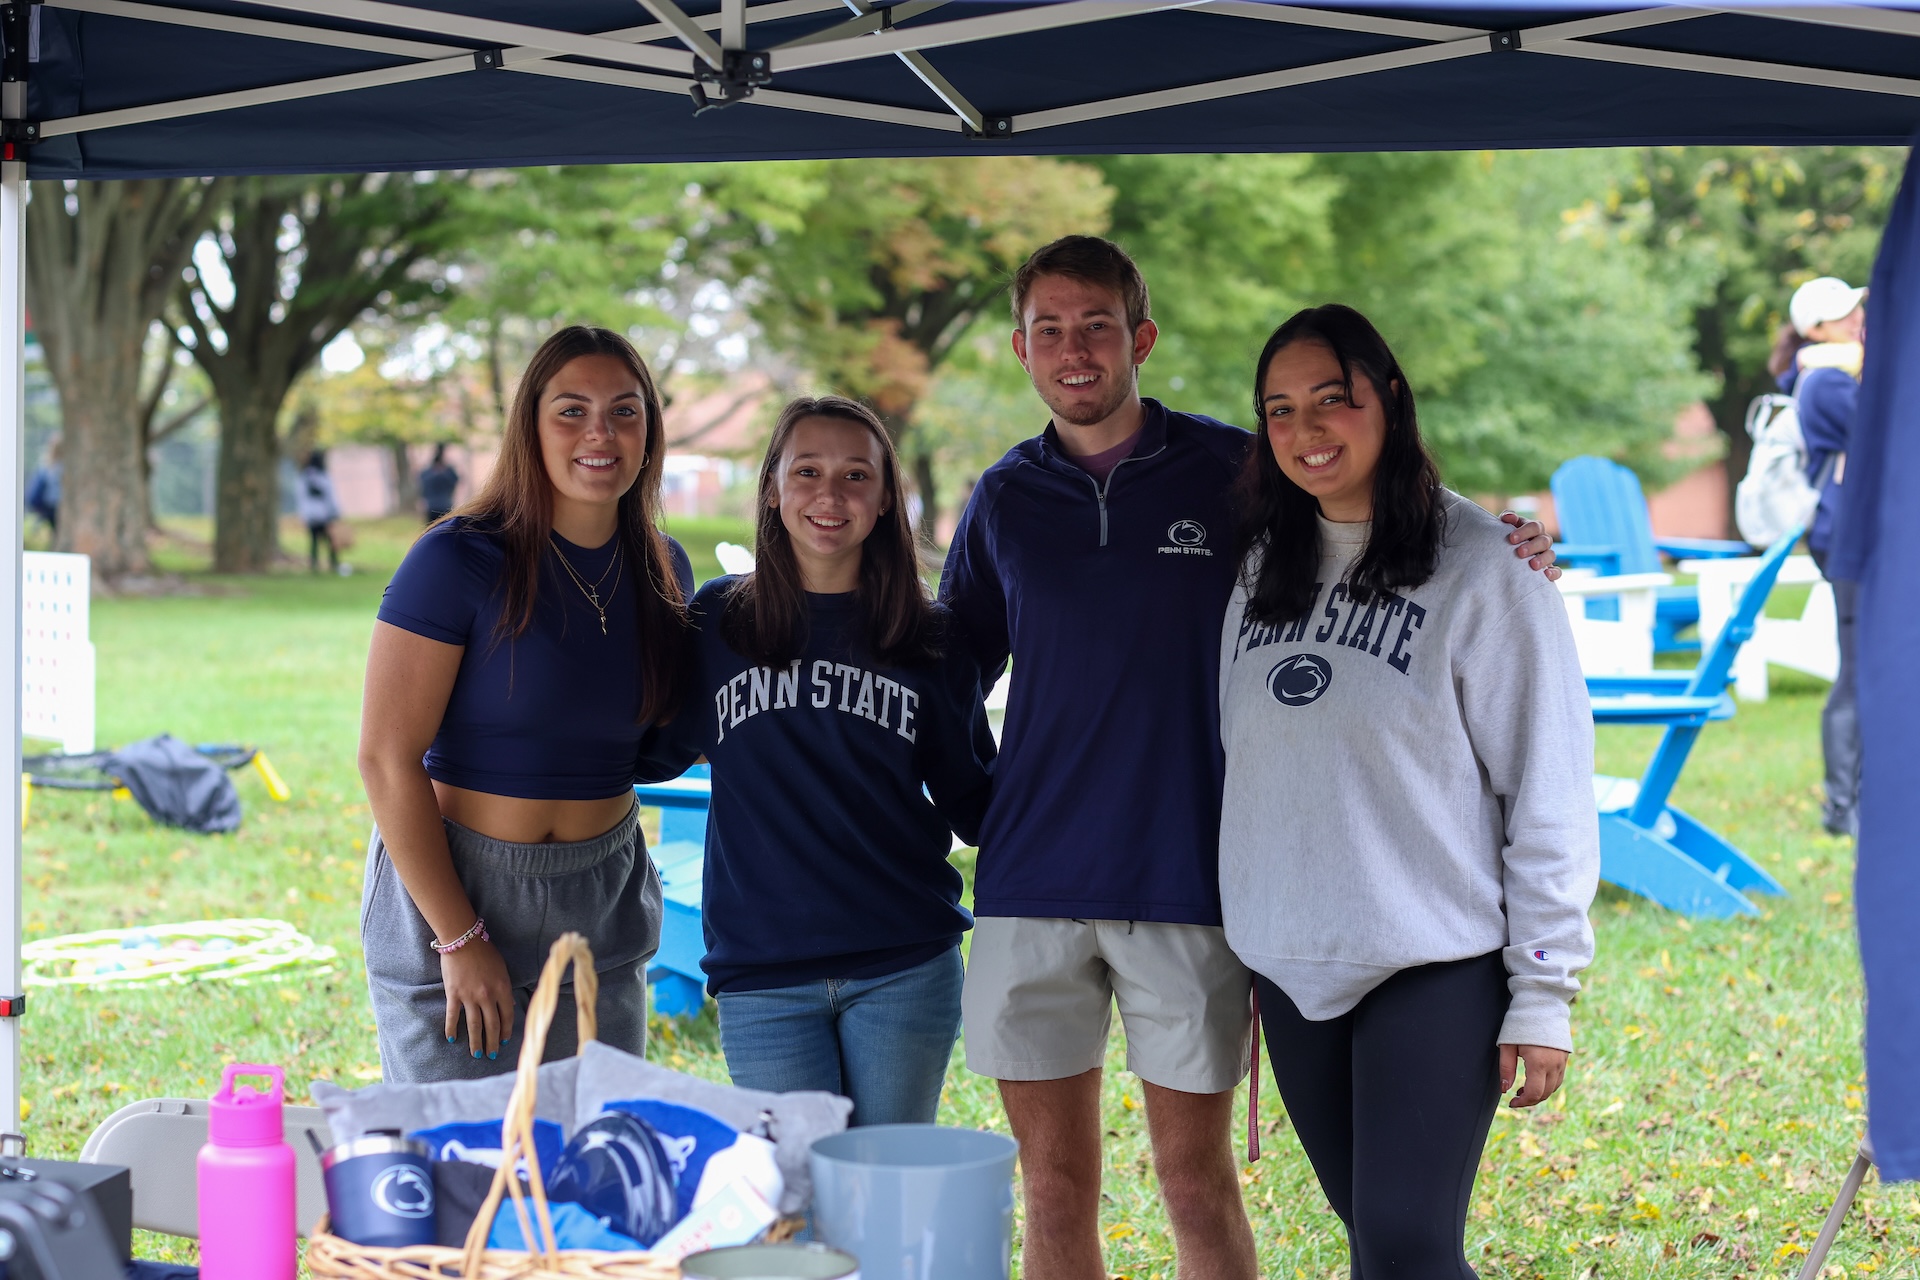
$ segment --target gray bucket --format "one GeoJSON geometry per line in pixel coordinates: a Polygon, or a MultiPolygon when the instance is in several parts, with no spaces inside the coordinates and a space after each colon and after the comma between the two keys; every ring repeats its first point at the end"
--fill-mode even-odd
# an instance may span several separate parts
{"type": "Polygon", "coordinates": [[[719,1248],[694,1254],[683,1259],[680,1264],[682,1274],[690,1280],[859,1280],[858,1261],[848,1253],[818,1244],[763,1244],[719,1248]]]}
{"type": "Polygon", "coordinates": [[[810,1152],[816,1237],[859,1258],[862,1280],[1008,1280],[1010,1269],[1013,1208],[1012,1177],[1018,1145],[1011,1137],[977,1130],[914,1124],[858,1127],[815,1141],[810,1152]]]}

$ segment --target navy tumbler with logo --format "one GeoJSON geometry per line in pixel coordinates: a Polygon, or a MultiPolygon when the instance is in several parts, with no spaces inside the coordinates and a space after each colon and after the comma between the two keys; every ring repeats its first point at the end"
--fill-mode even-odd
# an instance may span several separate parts
{"type": "Polygon", "coordinates": [[[357,1244],[386,1247],[432,1244],[436,1241],[433,1177],[427,1144],[393,1131],[377,1131],[326,1151],[321,1160],[333,1234],[357,1244]]]}

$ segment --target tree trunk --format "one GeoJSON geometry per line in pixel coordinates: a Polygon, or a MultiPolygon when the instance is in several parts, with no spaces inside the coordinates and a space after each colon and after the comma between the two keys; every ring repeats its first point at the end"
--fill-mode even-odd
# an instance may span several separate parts
{"type": "Polygon", "coordinates": [[[921,505],[917,532],[924,544],[930,547],[937,546],[938,515],[935,461],[930,451],[915,452],[913,459],[913,471],[921,505]]]}
{"type": "Polygon", "coordinates": [[[396,514],[418,514],[421,509],[417,475],[411,463],[408,443],[401,440],[391,440],[389,446],[395,471],[396,514]]]}
{"type": "Polygon", "coordinates": [[[1727,444],[1726,464],[1729,481],[1727,497],[1726,528],[1734,531],[1734,488],[1745,474],[1752,449],[1744,427],[1746,408],[1753,397],[1774,390],[1771,375],[1729,358],[1723,317],[1734,312],[1734,304],[1731,300],[1695,311],[1695,351],[1701,367],[1721,378],[1721,392],[1708,404],[1712,415],[1727,444]]]}
{"type": "MultiPolygon", "coordinates": [[[[59,363],[68,367],[58,380],[62,393],[62,490],[55,550],[89,555],[94,576],[104,582],[152,572],[147,546],[147,478],[138,423],[140,353],[138,347],[116,359],[92,344],[81,344],[92,348],[93,361],[77,361],[71,351],[61,353],[59,363]]],[[[48,333],[41,332],[52,365],[55,357],[48,333]]]]}
{"type": "Polygon", "coordinates": [[[272,393],[281,390],[277,385],[243,401],[223,401],[217,468],[214,570],[220,573],[264,573],[278,557],[278,525],[279,507],[277,417],[283,396],[272,393]]]}
{"type": "Polygon", "coordinates": [[[222,307],[205,291],[196,271],[186,273],[181,320],[196,334],[191,351],[211,383],[220,407],[221,432],[216,503],[215,568],[224,573],[264,572],[278,557],[278,418],[291,389],[331,340],[371,306],[397,307],[432,290],[408,274],[426,248],[415,237],[443,213],[447,200],[414,184],[377,174],[337,178],[258,178],[245,180],[228,210],[218,242],[232,285],[232,302],[222,307]],[[297,223],[299,243],[290,249],[285,237],[297,223]]]}
{"type": "Polygon", "coordinates": [[[62,406],[62,502],[57,549],[90,555],[96,582],[152,571],[145,539],[148,514],[144,430],[147,417],[140,387],[145,344],[219,187],[191,179],[78,184],[72,192],[56,181],[35,181],[28,210],[28,300],[62,406]]]}
{"type": "Polygon", "coordinates": [[[1728,529],[1735,528],[1733,517],[1734,488],[1745,475],[1751,455],[1752,443],[1745,431],[1745,416],[1749,403],[1754,397],[1777,389],[1763,373],[1760,377],[1724,377],[1722,394],[1708,404],[1716,425],[1725,437],[1727,449],[1725,463],[1729,480],[1728,501],[1728,529]]]}

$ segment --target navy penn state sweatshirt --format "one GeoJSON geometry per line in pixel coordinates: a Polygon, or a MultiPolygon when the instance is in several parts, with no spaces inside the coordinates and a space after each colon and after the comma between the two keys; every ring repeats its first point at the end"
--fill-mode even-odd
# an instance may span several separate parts
{"type": "Polygon", "coordinates": [[[1217,420],[1173,412],[1149,398],[1139,441],[1102,485],[1065,455],[1054,428],[1016,446],[981,478],[963,515],[946,563],[941,590],[990,681],[1012,659],[1013,680],[977,863],[973,909],[977,915],[1121,919],[1219,926],[1218,843],[1223,775],[1217,700],[1219,630],[1236,575],[1228,492],[1252,436],[1217,420]]]}
{"type": "Polygon", "coordinates": [[[954,642],[939,662],[915,669],[880,665],[869,652],[854,595],[809,595],[810,631],[800,656],[779,669],[755,665],[729,647],[720,633],[726,598],[740,579],[725,576],[705,583],[690,605],[697,636],[688,699],[676,718],[643,740],[636,775],[643,782],[675,777],[703,753],[711,763],[712,789],[703,880],[704,968],[710,993],[771,989],[823,978],[879,977],[924,963],[957,944],[972,918],[960,904],[962,877],[949,861],[952,831],[973,843],[985,807],[995,751],[969,649],[954,642]]]}

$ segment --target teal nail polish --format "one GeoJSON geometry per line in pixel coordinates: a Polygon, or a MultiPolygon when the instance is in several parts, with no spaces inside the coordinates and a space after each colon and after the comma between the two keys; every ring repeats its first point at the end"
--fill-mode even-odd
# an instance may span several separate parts
{"type": "Polygon", "coordinates": [[[480,1051],[476,1049],[473,1052],[473,1057],[477,1059],[481,1056],[480,1051]]]}
{"type": "Polygon", "coordinates": [[[489,1052],[486,1057],[490,1060],[496,1060],[498,1055],[497,1052],[489,1052]]]}
{"type": "Polygon", "coordinates": [[[451,1045],[456,1042],[456,1037],[451,1035],[447,1036],[447,1043],[451,1045]]]}

